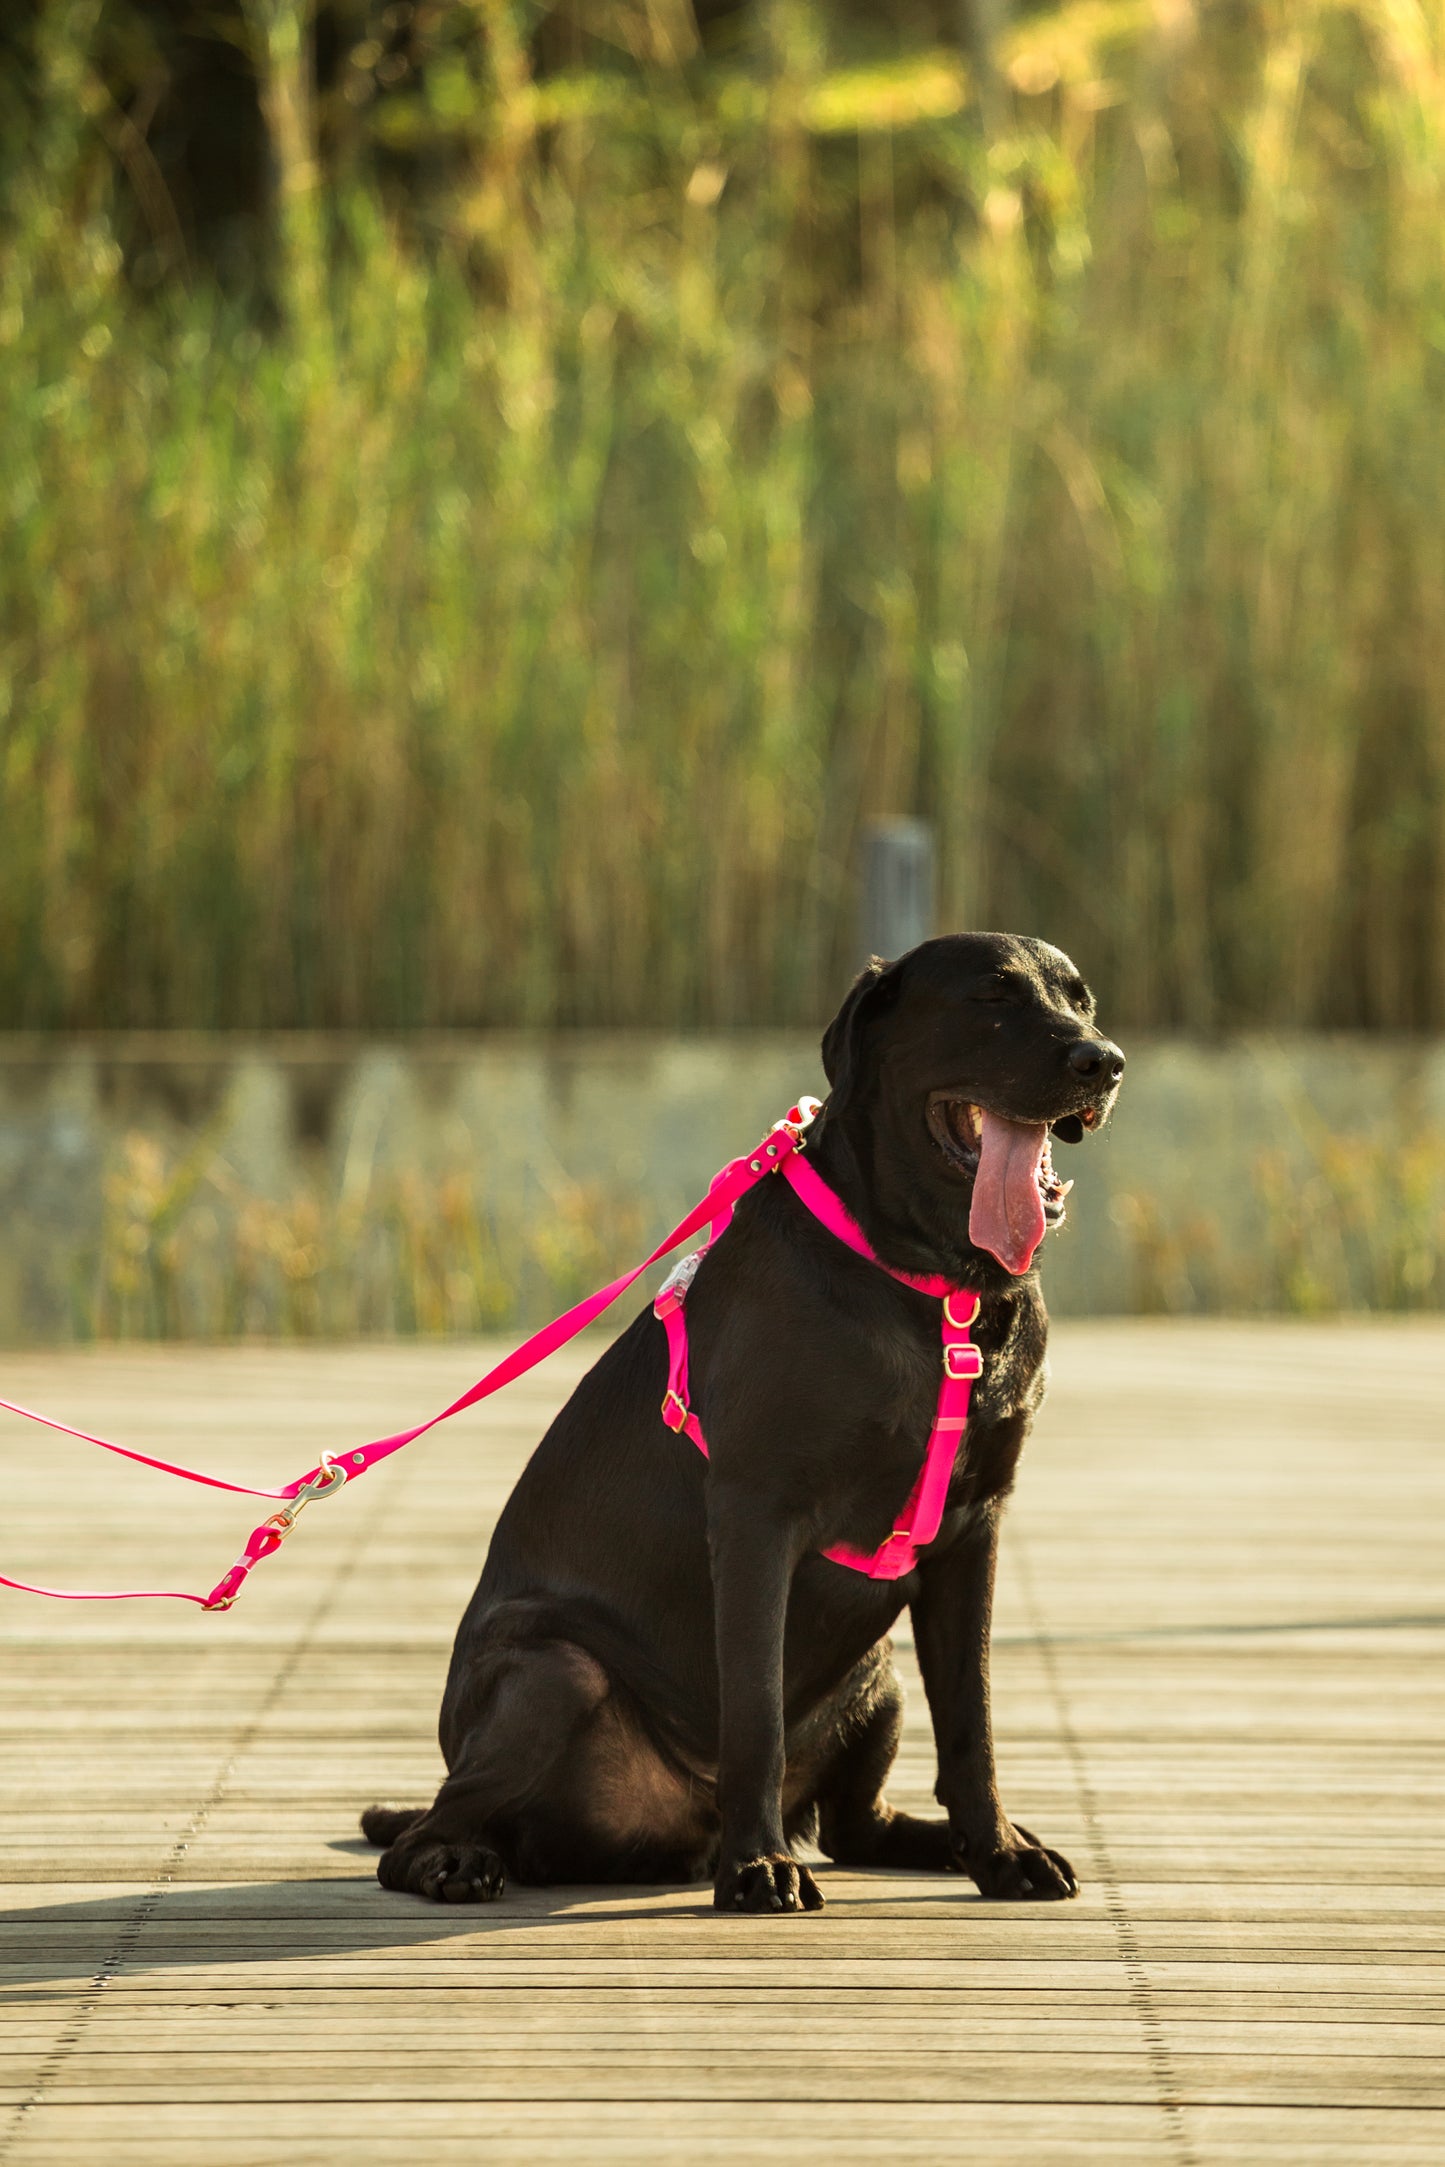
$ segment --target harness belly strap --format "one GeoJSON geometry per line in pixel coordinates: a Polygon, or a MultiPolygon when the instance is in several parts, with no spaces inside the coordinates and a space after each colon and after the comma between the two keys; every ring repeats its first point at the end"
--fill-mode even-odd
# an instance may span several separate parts
{"type": "Polygon", "coordinates": [[[698,1417],[689,1409],[688,1346],[683,1307],[684,1298],[704,1252],[698,1251],[683,1259],[673,1270],[653,1303],[654,1314],[663,1322],[668,1346],[668,1384],[662,1405],[662,1419],[670,1429],[689,1436],[706,1458],[710,1453],[698,1417]]]}
{"type": "MultiPolygon", "coordinates": [[[[920,1551],[936,1537],[945,1507],[948,1489],[967,1423],[971,1388],[982,1372],[982,1354],[967,1336],[980,1307],[978,1294],[937,1277],[906,1274],[882,1262],[838,1197],[794,1151],[778,1167],[813,1215],[843,1242],[901,1282],[941,1301],[942,1369],[938,1401],[920,1472],[891,1534],[871,1554],[841,1543],[821,1553],[832,1561],[878,1580],[898,1579],[913,1569],[920,1551]]],[[[662,1419],[669,1428],[689,1437],[706,1458],[709,1450],[699,1417],[690,1406],[685,1299],[706,1249],[682,1259],[659,1291],[653,1307],[665,1330],[668,1354],[667,1387],[662,1404],[662,1419]]]]}

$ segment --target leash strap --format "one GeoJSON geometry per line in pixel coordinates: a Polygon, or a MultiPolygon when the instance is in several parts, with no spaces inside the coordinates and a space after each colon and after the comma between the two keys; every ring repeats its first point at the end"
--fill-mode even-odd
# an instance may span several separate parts
{"type": "MultiPolygon", "coordinates": [[[[941,1301],[942,1368],[938,1401],[920,1472],[894,1528],[876,1552],[865,1552],[846,1544],[831,1545],[821,1553],[832,1561],[875,1579],[894,1580],[913,1570],[919,1551],[936,1537],[943,1516],[949,1484],[967,1423],[972,1384],[982,1373],[982,1353],[967,1337],[980,1305],[978,1295],[937,1275],[912,1275],[883,1262],[838,1197],[805,1158],[791,1153],[779,1169],[809,1211],[850,1249],[914,1290],[941,1301]]],[[[699,1418],[690,1405],[685,1299],[703,1252],[676,1267],[654,1301],[654,1313],[665,1326],[669,1363],[667,1389],[662,1404],[662,1418],[667,1427],[690,1438],[705,1457],[711,1456],[699,1418]]]]}
{"type": "Polygon", "coordinates": [[[417,1426],[371,1442],[336,1459],[324,1453],[316,1467],[279,1491],[228,1482],[89,1435],[18,1404],[0,1400],[1,1409],[176,1477],[226,1491],[281,1501],[279,1510],[254,1529],[240,1557],[207,1596],[176,1590],[69,1590],[37,1586],[0,1575],[0,1584],[19,1591],[67,1601],[182,1600],[209,1611],[231,1608],[254,1567],[281,1546],[307,1503],[333,1494],[432,1429],[506,1387],[577,1336],[655,1264],[707,1224],[722,1232],[737,1200],[794,1154],[819,1104],[804,1098],[768,1133],[753,1153],[730,1162],[714,1177],[707,1194],[645,1260],[534,1333],[449,1406],[417,1426]]]}

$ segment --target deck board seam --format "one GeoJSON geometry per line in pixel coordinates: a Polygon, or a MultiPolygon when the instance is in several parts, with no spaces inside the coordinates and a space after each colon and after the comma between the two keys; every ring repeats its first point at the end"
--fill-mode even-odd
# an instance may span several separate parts
{"type": "Polygon", "coordinates": [[[47,2103],[46,2096],[82,2043],[111,1983],[124,1971],[191,1846],[224,1799],[232,1773],[281,1698],[358,1566],[381,1522],[388,1499],[382,1489],[369,1512],[359,1517],[355,1540],[340,1559],[294,1640],[282,1650],[280,1663],[253,1714],[243,1722],[203,1798],[197,1804],[154,1879],[122,1926],[73,2015],[43,2062],[31,2091],[0,2140],[0,2167],[7,2167],[34,2111],[47,2103]]]}
{"type": "Polygon", "coordinates": [[[1136,2017],[1151,2079],[1176,2167],[1200,2167],[1184,2116],[1186,2103],[1128,1909],[1123,1897],[1083,1749],[1075,1729],[1052,1638],[1045,1619],[1026,1544],[1017,1526],[1010,1526],[1010,1544],[1047,1687],[1055,1709],[1059,1735],[1072,1775],[1079,1806],[1099,1868],[1106,1910],[1128,1986],[1129,2001],[1136,2017]]]}

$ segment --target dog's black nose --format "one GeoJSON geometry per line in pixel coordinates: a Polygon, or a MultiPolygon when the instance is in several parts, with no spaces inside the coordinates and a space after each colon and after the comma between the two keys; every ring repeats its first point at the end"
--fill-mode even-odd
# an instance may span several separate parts
{"type": "Polygon", "coordinates": [[[1111,1084],[1117,1084],[1125,1068],[1125,1057],[1118,1047],[1109,1042],[1083,1040],[1076,1043],[1070,1048],[1067,1058],[1069,1067],[1082,1078],[1089,1080],[1100,1080],[1106,1077],[1111,1084]]]}

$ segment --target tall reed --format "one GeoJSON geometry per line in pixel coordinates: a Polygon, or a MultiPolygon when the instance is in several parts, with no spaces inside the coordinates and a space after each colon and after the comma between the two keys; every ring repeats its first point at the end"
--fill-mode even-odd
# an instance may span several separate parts
{"type": "Polygon", "coordinates": [[[277,227],[279,316],[176,277],[137,300],[115,234],[113,149],[96,122],[92,0],[59,0],[45,12],[45,98],[7,137],[0,314],[0,1022],[38,1026],[786,1021],[816,1016],[853,962],[852,869],[863,820],[920,811],[939,825],[945,923],[1013,923],[1071,946],[1120,1019],[1209,1029],[1247,1019],[1411,1027],[1445,1023],[1445,257],[1445,10],[1438,0],[1263,0],[1234,9],[1099,2],[1030,18],[1004,36],[984,102],[949,55],[843,70],[809,9],[777,5],[750,61],[701,73],[656,56],[630,73],[532,81],[503,0],[477,0],[490,33],[407,120],[451,146],[424,204],[391,205],[369,160],[318,181],[297,0],[250,0],[286,215],[277,227]]]}

